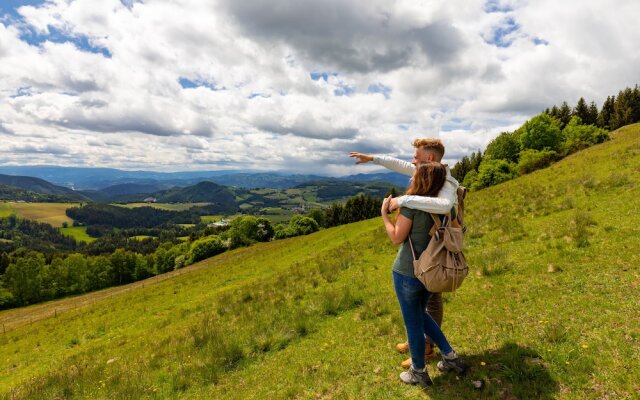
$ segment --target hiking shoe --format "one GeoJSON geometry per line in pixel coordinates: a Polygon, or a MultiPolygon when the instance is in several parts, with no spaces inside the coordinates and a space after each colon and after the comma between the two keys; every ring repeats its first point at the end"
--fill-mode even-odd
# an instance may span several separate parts
{"type": "Polygon", "coordinates": [[[407,384],[416,385],[423,387],[431,386],[432,382],[426,370],[424,371],[420,371],[416,370],[411,367],[408,371],[402,372],[399,376],[402,381],[407,384]]]}
{"type": "Polygon", "coordinates": [[[437,363],[437,367],[441,372],[454,371],[458,372],[461,375],[465,374],[468,371],[469,367],[462,358],[458,357],[458,356],[454,351],[453,357],[445,357],[443,354],[443,359],[437,363]]]}
{"type": "Polygon", "coordinates": [[[408,342],[403,342],[405,343],[398,343],[396,346],[396,350],[400,353],[407,353],[409,350],[409,346],[408,342]]]}
{"type": "MultiPolygon", "coordinates": [[[[436,355],[434,346],[430,343],[427,342],[425,348],[425,361],[428,362],[435,358],[435,354],[436,355]]],[[[411,366],[412,361],[411,357],[409,357],[401,363],[401,367],[405,369],[409,369],[411,366]]]]}

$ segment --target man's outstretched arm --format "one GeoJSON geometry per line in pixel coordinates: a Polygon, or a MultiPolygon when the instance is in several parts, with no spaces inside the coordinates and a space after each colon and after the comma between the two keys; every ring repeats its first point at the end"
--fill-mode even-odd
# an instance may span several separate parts
{"type": "Polygon", "coordinates": [[[407,175],[412,176],[415,170],[415,167],[412,163],[391,157],[366,154],[355,152],[351,152],[349,157],[357,158],[356,164],[361,164],[369,162],[372,162],[377,165],[380,165],[390,170],[407,175]]]}
{"type": "MultiPolygon", "coordinates": [[[[459,184],[451,175],[447,166],[447,179],[443,187],[439,192],[438,197],[410,196],[405,195],[400,197],[391,199],[389,209],[393,210],[399,207],[404,207],[437,214],[447,214],[456,203],[457,198],[456,191],[459,184]]],[[[355,152],[351,152],[349,157],[357,158],[356,164],[371,162],[378,165],[381,165],[390,170],[412,176],[415,171],[415,167],[412,163],[386,156],[377,156],[355,152]]]]}

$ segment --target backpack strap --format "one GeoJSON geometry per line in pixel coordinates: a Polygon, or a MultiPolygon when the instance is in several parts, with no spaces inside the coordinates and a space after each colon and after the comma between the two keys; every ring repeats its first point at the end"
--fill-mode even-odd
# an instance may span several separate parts
{"type": "MultiPolygon", "coordinates": [[[[449,225],[451,222],[451,214],[446,214],[445,217],[444,223],[442,222],[437,214],[429,213],[434,223],[430,229],[429,234],[433,239],[434,236],[436,240],[440,240],[440,235],[439,231],[441,227],[449,225]]],[[[416,259],[417,261],[414,248],[411,239],[411,234],[409,231],[408,238],[414,262],[416,259]]]]}
{"type": "Polygon", "coordinates": [[[457,190],[456,191],[458,202],[458,206],[456,214],[456,218],[459,224],[464,227],[464,200],[469,189],[463,186],[458,186],[457,190]]]}
{"type": "Polygon", "coordinates": [[[409,232],[408,238],[412,254],[413,260],[415,261],[417,260],[414,249],[412,243],[410,235],[410,233],[409,232]]]}

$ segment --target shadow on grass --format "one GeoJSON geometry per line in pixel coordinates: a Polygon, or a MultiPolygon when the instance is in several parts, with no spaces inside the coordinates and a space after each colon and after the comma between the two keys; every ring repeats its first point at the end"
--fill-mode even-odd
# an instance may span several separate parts
{"type": "Polygon", "coordinates": [[[428,389],[428,394],[434,399],[475,398],[515,400],[530,399],[554,399],[560,385],[551,377],[546,363],[538,353],[532,350],[513,343],[508,343],[499,349],[491,350],[475,355],[462,355],[471,368],[464,377],[458,377],[455,373],[451,372],[445,374],[437,373],[433,376],[433,386],[428,389]],[[474,383],[482,383],[482,388],[478,389],[474,387],[474,383]]]}

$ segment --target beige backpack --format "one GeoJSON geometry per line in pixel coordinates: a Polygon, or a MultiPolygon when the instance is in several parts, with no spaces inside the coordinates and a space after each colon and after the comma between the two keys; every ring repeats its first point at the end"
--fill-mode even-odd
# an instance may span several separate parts
{"type": "Polygon", "coordinates": [[[414,274],[425,286],[429,292],[435,293],[446,292],[452,292],[458,289],[469,272],[469,268],[462,250],[465,227],[463,223],[464,213],[464,198],[466,194],[466,188],[458,187],[458,207],[456,218],[452,220],[450,215],[446,215],[442,224],[438,215],[430,214],[435,224],[430,232],[431,240],[419,259],[416,259],[413,245],[409,235],[409,241],[413,256],[414,274]]]}

